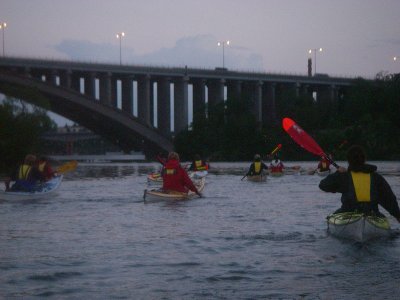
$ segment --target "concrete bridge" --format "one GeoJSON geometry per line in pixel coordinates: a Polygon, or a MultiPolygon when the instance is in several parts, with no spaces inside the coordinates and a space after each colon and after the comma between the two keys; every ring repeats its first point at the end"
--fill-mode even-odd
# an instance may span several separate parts
{"type": "Polygon", "coordinates": [[[175,134],[187,128],[193,113],[207,114],[207,109],[232,97],[240,99],[246,94],[252,104],[251,109],[260,125],[276,121],[276,102],[280,94],[290,91],[294,96],[313,95],[324,101],[335,101],[344,94],[346,90],[352,83],[352,79],[332,77],[325,75],[310,76],[241,72],[218,68],[214,70],[185,68],[120,65],[66,61],[3,57],[0,61],[0,92],[36,104],[74,121],[117,144],[125,151],[141,150],[148,154],[161,150],[169,151],[173,149],[173,138],[175,134]],[[189,113],[189,102],[193,104],[189,113]]]}

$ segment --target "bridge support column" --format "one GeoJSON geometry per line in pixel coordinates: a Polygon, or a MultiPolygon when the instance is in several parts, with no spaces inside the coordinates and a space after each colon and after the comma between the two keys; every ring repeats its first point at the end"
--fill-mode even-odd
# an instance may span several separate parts
{"type": "Polygon", "coordinates": [[[113,78],[111,75],[111,106],[114,108],[118,108],[117,93],[117,78],[113,78]]]}
{"type": "Polygon", "coordinates": [[[265,108],[266,122],[271,125],[276,125],[277,121],[276,110],[276,83],[272,82],[270,82],[266,84],[265,95],[265,108]]]}
{"type": "Polygon", "coordinates": [[[236,81],[232,81],[228,82],[227,87],[227,98],[230,99],[238,99],[238,100],[242,98],[242,81],[238,80],[234,80],[236,81]]]}
{"type": "Polygon", "coordinates": [[[103,104],[110,106],[112,106],[111,84],[111,73],[109,72],[102,74],[101,75],[99,79],[100,81],[99,87],[100,85],[100,102],[103,104]]]}
{"type": "Polygon", "coordinates": [[[85,95],[86,95],[94,99],[95,99],[95,90],[96,90],[95,86],[96,78],[96,74],[92,72],[89,73],[84,76],[85,88],[85,95]]]}
{"type": "Polygon", "coordinates": [[[60,78],[60,85],[63,87],[70,89],[72,86],[71,74],[72,74],[71,70],[66,70],[62,72],[60,78]]]}
{"type": "Polygon", "coordinates": [[[137,83],[138,85],[138,116],[144,123],[150,125],[148,126],[152,126],[151,122],[150,111],[151,104],[150,103],[151,99],[150,88],[151,88],[150,83],[150,75],[144,75],[139,78],[137,83]]]}
{"type": "Polygon", "coordinates": [[[193,81],[193,121],[197,116],[200,117],[204,117],[206,113],[205,109],[206,89],[205,91],[206,81],[203,79],[197,79],[193,81]]]}
{"type": "Polygon", "coordinates": [[[188,124],[188,77],[184,77],[178,79],[174,84],[175,89],[174,90],[174,132],[177,133],[187,128],[188,124]]]}
{"type": "Polygon", "coordinates": [[[254,98],[254,111],[256,118],[256,120],[260,128],[262,125],[263,118],[262,113],[262,91],[263,83],[262,81],[258,81],[253,85],[255,85],[254,98]]]}
{"type": "Polygon", "coordinates": [[[216,80],[209,80],[211,81],[207,84],[208,90],[208,107],[209,111],[214,106],[224,101],[224,89],[225,79],[218,79],[216,80]]]}
{"type": "Polygon", "coordinates": [[[71,88],[79,93],[81,93],[81,89],[80,80],[81,79],[80,74],[74,73],[72,73],[71,78],[71,88]]]}
{"type": "Polygon", "coordinates": [[[130,115],[133,115],[133,102],[134,98],[133,87],[133,81],[134,77],[133,76],[129,76],[122,79],[122,110],[130,115]]]}
{"type": "Polygon", "coordinates": [[[157,89],[158,87],[157,115],[157,119],[158,127],[164,136],[171,136],[171,89],[170,91],[171,86],[171,82],[170,78],[163,78],[158,82],[157,89]]]}

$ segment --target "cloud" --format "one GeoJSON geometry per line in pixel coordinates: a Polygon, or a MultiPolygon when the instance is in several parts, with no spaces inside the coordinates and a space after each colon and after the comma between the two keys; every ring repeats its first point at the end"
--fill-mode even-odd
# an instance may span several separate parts
{"type": "MultiPolygon", "coordinates": [[[[170,48],[162,48],[150,53],[140,55],[136,55],[134,49],[127,46],[123,47],[122,52],[122,59],[124,64],[143,64],[167,66],[185,66],[197,68],[209,68],[222,67],[222,63],[223,55],[222,48],[217,46],[217,39],[211,35],[198,35],[194,36],[184,37],[176,41],[175,45],[170,48]]],[[[87,41],[77,40],[64,40],[54,48],[59,52],[74,60],[108,62],[119,63],[119,47],[112,44],[100,44],[87,41]]],[[[232,45],[225,46],[225,56],[224,54],[225,65],[228,69],[249,70],[263,71],[263,60],[261,55],[252,51],[247,48],[230,44],[232,45]]]]}

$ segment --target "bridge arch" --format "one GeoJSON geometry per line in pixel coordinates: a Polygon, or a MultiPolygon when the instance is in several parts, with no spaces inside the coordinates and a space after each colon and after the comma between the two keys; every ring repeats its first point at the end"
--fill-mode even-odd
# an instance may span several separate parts
{"type": "Polygon", "coordinates": [[[139,119],[121,110],[102,103],[71,89],[66,88],[10,72],[0,72],[0,92],[8,96],[20,99],[56,113],[78,123],[92,131],[104,137],[120,147],[123,151],[139,150],[143,151],[148,158],[161,151],[169,151],[173,150],[173,144],[172,140],[166,137],[158,130],[144,123],[139,119]]]}

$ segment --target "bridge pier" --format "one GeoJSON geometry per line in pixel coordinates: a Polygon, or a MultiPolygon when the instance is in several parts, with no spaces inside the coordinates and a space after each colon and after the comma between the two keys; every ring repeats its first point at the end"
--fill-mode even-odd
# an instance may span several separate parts
{"type": "Polygon", "coordinates": [[[151,99],[150,88],[150,75],[143,75],[145,76],[140,76],[138,79],[138,118],[142,120],[143,122],[149,126],[152,126],[151,122],[150,111],[151,106],[150,103],[151,99]]]}
{"type": "Polygon", "coordinates": [[[210,113],[210,109],[214,106],[224,101],[224,95],[225,79],[221,78],[223,79],[219,79],[209,80],[207,85],[208,89],[208,110],[210,113]]]}
{"type": "Polygon", "coordinates": [[[122,111],[126,112],[127,113],[131,116],[133,115],[133,105],[134,97],[133,84],[134,76],[125,76],[121,81],[121,87],[122,101],[121,105],[122,107],[122,111]]]}
{"type": "Polygon", "coordinates": [[[267,124],[276,125],[277,121],[276,110],[276,83],[274,82],[268,82],[267,81],[264,95],[265,97],[265,116],[265,120],[267,124]]]}
{"type": "Polygon", "coordinates": [[[204,117],[206,113],[205,109],[206,91],[206,80],[204,79],[196,79],[192,81],[193,83],[193,121],[197,116],[201,117],[204,117]]]}
{"type": "Polygon", "coordinates": [[[95,95],[96,89],[96,74],[92,72],[88,72],[90,73],[85,74],[84,78],[84,82],[85,88],[84,86],[85,95],[94,99],[95,99],[96,93],[95,95]]]}
{"type": "Polygon", "coordinates": [[[164,136],[171,136],[171,80],[168,76],[168,78],[163,78],[159,81],[157,86],[158,90],[157,109],[157,119],[158,127],[164,136]]]}
{"type": "Polygon", "coordinates": [[[99,85],[100,103],[101,103],[108,106],[112,106],[111,86],[111,73],[109,72],[105,72],[100,75],[99,81],[100,81],[99,85]]]}
{"type": "Polygon", "coordinates": [[[187,128],[188,124],[188,82],[189,78],[185,76],[185,77],[177,79],[174,83],[174,132],[176,133],[181,131],[187,128]]]}

